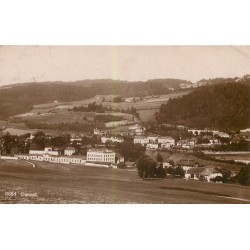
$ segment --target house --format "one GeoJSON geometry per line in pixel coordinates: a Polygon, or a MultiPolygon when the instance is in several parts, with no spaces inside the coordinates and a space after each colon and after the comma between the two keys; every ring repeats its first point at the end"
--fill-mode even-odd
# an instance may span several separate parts
{"type": "Polygon", "coordinates": [[[116,143],[114,142],[119,143],[121,143],[125,140],[123,138],[119,137],[108,136],[105,136],[101,137],[102,144],[103,143],[107,143],[105,142],[109,141],[113,143],[116,143]]]}
{"type": "Polygon", "coordinates": [[[163,166],[164,169],[170,167],[172,167],[173,166],[170,161],[164,161],[162,166],[163,166]]]}
{"type": "Polygon", "coordinates": [[[188,180],[199,180],[200,178],[201,171],[202,172],[206,169],[203,167],[194,167],[189,169],[188,169],[185,174],[185,179],[188,180]]]}
{"type": "Polygon", "coordinates": [[[177,147],[178,147],[186,149],[194,148],[196,144],[197,139],[196,141],[196,139],[187,139],[185,140],[181,140],[177,142],[177,147]]]}
{"type": "Polygon", "coordinates": [[[100,132],[96,127],[94,130],[94,135],[99,135],[100,133],[100,132]]]}
{"type": "Polygon", "coordinates": [[[217,131],[213,131],[213,135],[215,136],[216,135],[223,138],[229,138],[230,137],[229,134],[222,132],[217,131]]]}
{"type": "Polygon", "coordinates": [[[209,182],[216,177],[223,177],[222,173],[217,170],[213,167],[209,167],[207,168],[203,171],[200,174],[200,176],[204,178],[205,181],[209,182]]]}
{"type": "Polygon", "coordinates": [[[75,148],[73,147],[66,147],[64,150],[64,155],[71,156],[76,152],[75,148]]]}
{"type": "Polygon", "coordinates": [[[146,146],[147,149],[153,149],[154,150],[159,148],[159,144],[157,143],[148,143],[146,146]]]}
{"type": "Polygon", "coordinates": [[[135,129],[135,134],[138,135],[143,135],[145,130],[145,128],[141,127],[139,127],[135,129]]]}
{"type": "Polygon", "coordinates": [[[82,141],[82,137],[78,135],[72,135],[70,139],[70,144],[76,143],[77,145],[81,145],[82,141]]]}
{"type": "Polygon", "coordinates": [[[116,155],[114,151],[113,150],[103,149],[89,149],[87,152],[87,161],[90,162],[100,162],[111,163],[115,163],[115,157],[116,155]]]}
{"type": "Polygon", "coordinates": [[[137,144],[146,145],[148,142],[149,144],[149,139],[147,137],[141,136],[135,136],[134,139],[134,144],[139,143],[137,144]]]}
{"type": "Polygon", "coordinates": [[[162,137],[158,137],[158,142],[161,146],[162,150],[164,148],[170,148],[174,146],[175,146],[175,139],[171,137],[165,136],[160,136],[162,137]]]}
{"type": "Polygon", "coordinates": [[[54,150],[50,147],[45,147],[45,149],[43,150],[29,150],[29,154],[32,155],[46,155],[44,154],[53,155],[59,155],[59,152],[57,151],[52,151],[54,150]]]}
{"type": "Polygon", "coordinates": [[[181,159],[183,160],[178,160],[180,161],[176,162],[176,165],[183,168],[184,171],[185,169],[185,171],[198,166],[198,165],[194,160],[188,159],[181,159]]]}

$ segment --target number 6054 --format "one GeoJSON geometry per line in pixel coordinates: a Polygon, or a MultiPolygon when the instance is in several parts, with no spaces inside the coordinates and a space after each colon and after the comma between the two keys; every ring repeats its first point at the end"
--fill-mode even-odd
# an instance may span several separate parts
{"type": "Polygon", "coordinates": [[[5,196],[16,196],[16,192],[5,192],[5,196]]]}

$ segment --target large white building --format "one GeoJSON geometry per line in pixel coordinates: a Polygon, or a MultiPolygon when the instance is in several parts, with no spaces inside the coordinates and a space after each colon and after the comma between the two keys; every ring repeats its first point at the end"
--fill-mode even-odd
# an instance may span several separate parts
{"type": "Polygon", "coordinates": [[[113,150],[101,149],[89,149],[87,153],[87,161],[94,162],[100,162],[115,163],[115,152],[113,150]]]}
{"type": "Polygon", "coordinates": [[[43,150],[29,150],[29,154],[32,155],[46,155],[44,154],[53,155],[59,155],[58,151],[53,151],[53,149],[49,147],[45,147],[45,149],[43,150]]]}

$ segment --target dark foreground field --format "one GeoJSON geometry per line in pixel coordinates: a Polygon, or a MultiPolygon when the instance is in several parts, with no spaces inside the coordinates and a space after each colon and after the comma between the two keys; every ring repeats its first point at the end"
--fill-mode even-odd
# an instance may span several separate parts
{"type": "Polygon", "coordinates": [[[46,163],[37,163],[34,169],[30,163],[22,161],[4,160],[0,160],[0,203],[250,203],[250,187],[226,184],[205,183],[193,181],[159,179],[155,180],[142,180],[138,178],[137,172],[133,171],[75,166],[61,165],[46,163]]]}

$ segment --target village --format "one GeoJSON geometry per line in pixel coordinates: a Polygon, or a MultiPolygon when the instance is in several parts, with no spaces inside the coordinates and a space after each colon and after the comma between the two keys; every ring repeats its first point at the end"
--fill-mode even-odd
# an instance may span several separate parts
{"type": "MultiPolygon", "coordinates": [[[[193,180],[211,182],[226,182],[237,175],[241,167],[235,168],[230,168],[230,166],[223,171],[218,162],[224,162],[224,167],[226,162],[223,157],[213,161],[202,162],[192,157],[198,148],[205,155],[209,155],[215,147],[221,146],[227,143],[231,144],[235,143],[236,137],[217,130],[205,129],[193,129],[182,126],[176,126],[167,124],[167,127],[174,127],[178,130],[183,131],[190,136],[184,139],[180,135],[180,139],[178,141],[171,136],[165,136],[150,132],[150,130],[138,122],[128,125],[126,133],[116,129],[124,125],[117,122],[112,122],[112,128],[108,132],[95,128],[93,130],[92,135],[85,136],[80,133],[54,137],[41,132],[24,136],[21,141],[22,146],[12,147],[9,151],[5,150],[16,143],[11,142],[11,137],[16,141],[19,139],[6,133],[1,136],[1,159],[5,159],[22,160],[31,162],[35,165],[36,161],[64,164],[78,165],[92,167],[98,167],[120,169],[126,169],[132,171],[136,171],[136,165],[139,158],[144,154],[148,155],[157,162],[157,167],[162,168],[164,173],[162,177],[169,178],[177,178],[187,180],[193,180]],[[126,150],[128,146],[132,151],[126,150]],[[40,146],[38,150],[36,143],[40,146]],[[40,144],[39,140],[44,142],[40,144]],[[40,145],[44,145],[43,149],[40,145]],[[9,144],[6,143],[9,139],[9,144]],[[57,139],[59,142],[55,143],[57,139]]],[[[245,163],[238,161],[239,165],[245,163]]]]}

